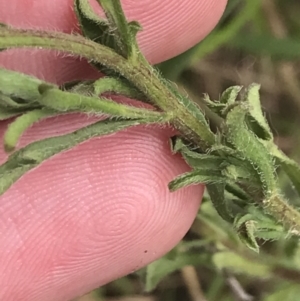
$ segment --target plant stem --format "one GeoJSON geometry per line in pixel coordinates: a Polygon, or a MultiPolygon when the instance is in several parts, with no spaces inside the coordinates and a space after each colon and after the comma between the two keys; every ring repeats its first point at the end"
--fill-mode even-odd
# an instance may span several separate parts
{"type": "Polygon", "coordinates": [[[291,234],[295,235],[300,236],[300,212],[298,211],[287,203],[287,202],[282,196],[278,194],[273,194],[269,199],[263,200],[263,204],[265,211],[277,220],[281,222],[289,231],[291,234]]]}
{"type": "Polygon", "coordinates": [[[0,48],[13,48],[36,47],[43,49],[53,49],[70,53],[77,56],[84,57],[89,61],[100,63],[106,67],[115,71],[126,78],[148,97],[151,102],[160,108],[163,112],[173,112],[174,116],[170,123],[184,135],[184,136],[203,150],[206,150],[216,142],[214,136],[206,124],[199,122],[199,117],[200,111],[188,98],[180,97],[171,91],[170,89],[151,66],[143,60],[139,61],[136,65],[117,54],[109,48],[86,39],[80,36],[70,35],[62,33],[54,33],[26,30],[26,31],[4,27],[0,29],[0,48]],[[199,110],[195,113],[195,108],[199,110]]]}

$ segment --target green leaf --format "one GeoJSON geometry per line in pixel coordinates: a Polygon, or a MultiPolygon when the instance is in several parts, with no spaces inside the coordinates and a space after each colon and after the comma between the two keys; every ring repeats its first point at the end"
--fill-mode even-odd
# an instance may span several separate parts
{"type": "Polygon", "coordinates": [[[248,32],[247,35],[243,34],[240,34],[235,37],[228,46],[232,47],[252,53],[256,54],[260,56],[265,55],[272,58],[280,60],[294,60],[299,59],[300,55],[300,41],[299,37],[287,37],[279,39],[269,34],[252,34],[248,32]]]}
{"type": "Polygon", "coordinates": [[[23,100],[19,98],[15,97],[12,96],[12,97],[5,95],[1,92],[0,93],[0,107],[7,109],[17,110],[21,112],[28,110],[26,109],[31,109],[35,108],[39,106],[37,103],[30,102],[26,102],[23,100]]]}
{"type": "Polygon", "coordinates": [[[235,273],[240,274],[244,274],[260,278],[268,278],[272,275],[270,269],[267,264],[265,264],[249,260],[236,254],[236,253],[228,251],[220,252],[213,255],[213,261],[217,268],[221,270],[223,269],[227,269],[235,273]]]}
{"type": "Polygon", "coordinates": [[[273,144],[270,148],[270,150],[272,154],[275,158],[277,162],[283,169],[290,179],[299,196],[300,196],[300,166],[293,160],[288,157],[280,150],[273,144]]]}
{"type": "Polygon", "coordinates": [[[136,40],[136,35],[139,30],[141,30],[141,27],[138,22],[134,21],[128,23],[124,14],[120,1],[118,0],[110,1],[112,0],[97,0],[100,4],[104,11],[108,20],[109,26],[114,36],[122,55],[133,62],[136,62],[137,57],[141,58],[139,49],[138,48],[136,40]]]}
{"type": "Polygon", "coordinates": [[[201,184],[218,183],[223,183],[225,180],[221,173],[216,171],[204,170],[193,170],[195,171],[188,172],[180,175],[170,182],[168,186],[169,186],[170,191],[174,191],[189,185],[201,184]]]}
{"type": "Polygon", "coordinates": [[[257,229],[256,226],[256,222],[251,214],[247,214],[245,215],[236,217],[234,224],[237,230],[238,235],[241,241],[249,248],[254,251],[258,253],[259,251],[259,247],[256,240],[255,233],[257,229]]]}
{"type": "Polygon", "coordinates": [[[227,205],[228,205],[225,199],[225,183],[208,183],[206,186],[209,195],[213,205],[216,210],[221,217],[226,221],[232,223],[233,219],[232,215],[227,205]]]}
{"type": "Polygon", "coordinates": [[[298,301],[299,299],[300,293],[300,289],[299,284],[294,284],[288,283],[282,282],[284,283],[280,283],[273,292],[264,298],[264,301],[283,301],[281,300],[288,301],[298,301]]]}
{"type": "Polygon", "coordinates": [[[57,112],[51,110],[43,109],[36,109],[38,110],[33,110],[28,112],[17,118],[12,122],[9,124],[7,129],[4,135],[4,147],[6,152],[10,152],[14,150],[19,139],[23,132],[35,123],[44,118],[52,116],[57,115],[57,112]]]}
{"type": "Polygon", "coordinates": [[[251,205],[247,207],[247,214],[238,214],[235,219],[234,224],[235,228],[239,230],[241,227],[244,228],[246,223],[251,222],[248,226],[252,227],[251,232],[256,238],[260,238],[266,240],[277,240],[289,237],[289,236],[280,223],[271,216],[266,215],[261,209],[251,205]]]}
{"type": "Polygon", "coordinates": [[[231,144],[241,153],[241,157],[251,164],[261,182],[264,194],[269,197],[273,192],[277,190],[277,184],[275,178],[275,168],[272,156],[262,142],[260,142],[258,138],[247,126],[245,119],[248,109],[247,104],[241,103],[240,105],[236,106],[227,114],[226,121],[226,139],[231,144]]]}
{"type": "Polygon", "coordinates": [[[206,96],[205,94],[204,101],[206,104],[210,109],[221,117],[225,117],[227,109],[232,106],[235,102],[242,88],[241,86],[233,86],[228,88],[222,93],[222,94],[219,101],[212,101],[207,94],[206,96]]]}
{"type": "Polygon", "coordinates": [[[18,111],[20,110],[9,109],[1,107],[0,108],[0,121],[6,120],[19,115],[23,112],[18,111]]]}
{"type": "Polygon", "coordinates": [[[27,112],[28,110],[37,108],[40,106],[36,103],[32,102],[24,102],[22,99],[14,97],[10,97],[0,92],[0,120],[5,120],[19,115],[27,112]]]}
{"type": "Polygon", "coordinates": [[[225,104],[228,106],[233,105],[235,102],[242,88],[242,86],[232,86],[228,88],[227,88],[222,94],[220,98],[220,103],[225,104]]]}
{"type": "Polygon", "coordinates": [[[21,105],[20,100],[23,100],[23,104],[28,103],[26,104],[32,103],[36,101],[36,99],[40,97],[40,92],[39,94],[38,87],[42,84],[47,84],[47,83],[36,78],[31,76],[26,75],[21,73],[0,68],[0,90],[1,94],[5,96],[10,97],[12,101],[17,102],[18,99],[20,107],[21,105]]]}
{"type": "Polygon", "coordinates": [[[74,0],[75,11],[78,18],[83,35],[91,40],[115,50],[117,53],[121,54],[116,44],[115,36],[111,32],[107,20],[103,19],[94,12],[90,5],[88,0],[74,0]]]}
{"type": "Polygon", "coordinates": [[[0,196],[15,182],[25,174],[25,173],[39,165],[51,157],[61,152],[68,150],[81,143],[95,137],[106,135],[119,131],[132,126],[148,123],[149,122],[141,119],[131,120],[119,120],[112,119],[108,120],[102,120],[68,134],[49,138],[34,142],[10,155],[7,161],[0,166],[0,176],[1,180],[0,191],[0,196]]]}
{"type": "Polygon", "coordinates": [[[42,96],[37,100],[40,104],[46,107],[59,112],[80,112],[98,115],[104,114],[108,114],[112,116],[118,116],[126,118],[148,118],[149,120],[161,118],[162,121],[166,116],[166,114],[146,109],[138,108],[131,106],[117,103],[113,101],[103,97],[99,97],[87,96],[69,92],[59,90],[47,85],[42,85],[38,87],[42,96]]]}
{"type": "Polygon", "coordinates": [[[118,94],[134,99],[141,100],[147,102],[148,102],[144,95],[134,87],[127,81],[117,78],[108,77],[104,77],[98,80],[97,80],[93,83],[94,93],[97,95],[101,94],[105,92],[112,92],[116,94],[118,94]]]}
{"type": "Polygon", "coordinates": [[[191,265],[195,266],[209,262],[209,257],[205,254],[191,254],[184,252],[179,252],[175,258],[169,260],[168,255],[161,258],[147,266],[146,271],[146,278],[145,289],[147,293],[155,289],[158,284],[167,276],[172,273],[182,268],[187,265],[191,265]]]}
{"type": "Polygon", "coordinates": [[[140,100],[149,104],[149,100],[145,97],[146,96],[130,84],[130,82],[125,79],[121,79],[120,77],[116,78],[110,76],[106,76],[94,81],[88,80],[90,81],[78,81],[65,83],[64,85],[60,86],[61,90],[84,95],[89,96],[98,96],[104,93],[119,94],[132,99],[140,100]]]}
{"type": "Polygon", "coordinates": [[[203,169],[211,170],[215,170],[219,171],[222,167],[222,164],[223,166],[225,161],[222,157],[206,154],[202,154],[198,152],[190,150],[186,144],[184,143],[182,139],[177,137],[173,137],[172,139],[171,137],[171,149],[173,153],[181,153],[184,159],[187,163],[188,165],[194,169],[198,169],[205,170],[203,169]]]}
{"type": "Polygon", "coordinates": [[[245,200],[249,201],[251,198],[248,194],[235,183],[227,183],[225,188],[227,192],[234,196],[236,198],[240,200],[245,200]]]}
{"type": "Polygon", "coordinates": [[[259,92],[260,86],[260,85],[254,83],[254,84],[250,85],[247,90],[246,93],[244,101],[246,101],[249,105],[249,107],[248,112],[251,117],[250,122],[248,122],[248,126],[250,126],[250,128],[254,130],[255,134],[262,139],[267,140],[273,140],[273,135],[268,123],[266,119],[263,114],[261,105],[259,92]]]}
{"type": "MultiPolygon", "coordinates": [[[[8,26],[7,24],[0,22],[0,27],[5,28],[9,27],[8,26]]],[[[0,52],[6,50],[6,48],[0,48],[0,52]]],[[[1,119],[0,118],[0,120],[1,120],[1,119]]]]}

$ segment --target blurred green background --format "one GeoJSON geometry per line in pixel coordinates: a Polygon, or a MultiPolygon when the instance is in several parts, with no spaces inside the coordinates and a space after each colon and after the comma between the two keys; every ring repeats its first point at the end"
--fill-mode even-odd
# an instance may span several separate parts
{"type": "MultiPolygon", "coordinates": [[[[233,84],[246,86],[254,82],[261,83],[261,101],[267,117],[274,132],[276,142],[282,150],[299,162],[300,156],[300,82],[299,74],[300,60],[300,0],[229,0],[225,14],[216,28],[205,40],[181,55],[157,66],[167,78],[176,82],[179,88],[189,94],[192,99],[200,104],[204,110],[202,99],[204,93],[208,93],[212,99],[218,99],[222,91],[233,84]]],[[[204,201],[201,210],[191,229],[182,242],[166,256],[142,270],[111,283],[83,297],[76,299],[76,301],[216,301],[300,301],[300,253],[299,242],[293,239],[263,243],[261,253],[257,254],[241,246],[232,230],[219,218],[209,202],[204,201]],[[294,273],[284,269],[285,266],[296,268],[294,273]],[[281,268],[276,267],[279,261],[281,268]],[[217,249],[225,252],[218,253],[217,249]]],[[[294,204],[299,204],[293,191],[279,171],[279,177],[282,188],[294,204]]],[[[211,113],[207,112],[212,124],[215,118],[211,113]]]]}

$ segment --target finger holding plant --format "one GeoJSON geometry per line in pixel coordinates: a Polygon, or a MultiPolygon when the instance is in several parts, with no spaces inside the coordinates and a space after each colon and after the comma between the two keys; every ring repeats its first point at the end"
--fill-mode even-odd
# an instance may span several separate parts
{"type": "MultiPolygon", "coordinates": [[[[170,124],[179,131],[177,146],[173,151],[182,153],[193,172],[182,175],[170,183],[170,189],[175,190],[191,184],[208,183],[208,191],[216,208],[225,219],[232,222],[247,212],[249,206],[259,204],[265,212],[281,222],[289,233],[300,235],[300,214],[283,199],[276,183],[276,160],[293,169],[293,174],[300,173],[300,169],[275,148],[271,131],[262,113],[259,98],[259,86],[255,84],[247,88],[243,99],[237,100],[241,87],[235,87],[227,89],[218,101],[212,101],[207,97],[206,101],[208,106],[224,120],[216,134],[212,132],[206,119],[198,106],[186,97],[177,92],[173,84],[162,78],[158,71],[151,66],[139,50],[136,40],[136,34],[141,28],[137,21],[127,22],[119,1],[99,1],[107,19],[102,19],[95,14],[87,1],[78,0],[73,3],[85,37],[74,36],[61,33],[53,33],[18,30],[5,25],[1,25],[0,48],[5,49],[27,47],[39,47],[67,52],[87,59],[102,72],[110,76],[94,81],[76,83],[60,88],[40,81],[34,78],[3,69],[1,71],[1,92],[4,98],[2,116],[2,120],[15,116],[18,116],[9,126],[4,137],[4,146],[7,151],[13,151],[19,138],[25,130],[35,122],[47,117],[75,112],[98,115],[106,114],[108,118],[68,135],[35,142],[14,152],[1,167],[2,180],[1,193],[5,192],[23,174],[57,153],[68,149],[93,137],[109,134],[134,125],[155,123],[170,124]],[[153,109],[137,108],[117,103],[100,95],[106,92],[125,95],[153,105],[153,109]],[[244,205],[233,211],[231,207],[242,201],[244,205]],[[242,189],[245,199],[240,199],[238,194],[242,189]],[[227,192],[233,194],[228,201],[225,196],[227,192]],[[14,81],[13,86],[5,84],[14,81]]],[[[294,184],[299,187],[300,177],[291,177],[294,184]]]]}
{"type": "Polygon", "coordinates": [[[276,171],[281,166],[300,195],[300,168],[295,162],[285,156],[274,144],[272,133],[262,111],[259,96],[259,85],[253,84],[243,90],[239,87],[228,88],[221,96],[219,100],[213,101],[206,95],[205,99],[206,105],[215,113],[219,115],[221,122],[216,132],[212,131],[208,121],[200,108],[187,97],[178,92],[175,85],[162,77],[159,72],[149,64],[138,47],[136,37],[141,27],[137,21],[127,22],[119,1],[98,0],[107,18],[100,18],[92,9],[87,0],[75,0],[74,5],[76,14],[81,26],[83,37],[70,34],[17,29],[3,24],[0,28],[0,47],[3,51],[14,48],[35,47],[63,52],[86,59],[105,76],[99,79],[68,83],[60,86],[26,75],[0,68],[0,119],[10,121],[4,136],[4,149],[10,156],[0,167],[0,195],[4,193],[25,174],[56,154],[66,151],[92,138],[108,135],[138,125],[156,124],[174,127],[179,135],[171,139],[170,144],[173,153],[180,153],[192,170],[180,175],[169,183],[169,190],[174,191],[190,185],[205,183],[213,205],[221,217],[233,226],[242,241],[253,250],[259,251],[258,238],[271,239],[282,237],[282,232],[289,236],[300,236],[300,212],[289,204],[279,188],[276,171]],[[18,142],[23,133],[35,123],[46,118],[76,113],[101,117],[101,120],[67,134],[36,141],[22,148],[18,148],[18,142]],[[137,100],[148,105],[137,107],[115,101],[108,95],[120,95],[137,100]]]}

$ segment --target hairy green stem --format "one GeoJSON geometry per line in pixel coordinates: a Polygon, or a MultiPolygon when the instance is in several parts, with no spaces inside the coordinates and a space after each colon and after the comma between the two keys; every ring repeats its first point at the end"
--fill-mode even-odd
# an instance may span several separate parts
{"type": "Polygon", "coordinates": [[[136,66],[109,48],[86,39],[80,36],[70,35],[62,33],[58,33],[40,32],[28,30],[21,30],[4,27],[0,29],[0,48],[13,48],[36,47],[43,49],[51,49],[66,52],[81,57],[83,57],[92,62],[99,63],[116,72],[123,76],[133,84],[152,101],[152,103],[159,107],[162,111],[174,113],[174,117],[171,123],[188,139],[204,150],[207,150],[215,141],[214,136],[207,125],[200,122],[198,117],[200,109],[197,115],[195,112],[195,105],[188,99],[183,97],[180,99],[173,93],[160,77],[148,63],[143,62],[136,66]]]}
{"type": "Polygon", "coordinates": [[[291,234],[295,235],[300,236],[300,212],[288,204],[286,200],[279,194],[274,194],[268,199],[263,200],[263,204],[265,211],[279,221],[288,229],[291,234]]]}
{"type": "Polygon", "coordinates": [[[9,124],[7,129],[4,135],[4,145],[5,151],[10,152],[14,150],[19,139],[26,129],[33,125],[36,122],[47,117],[50,117],[58,114],[58,113],[52,110],[44,109],[37,109],[28,112],[22,115],[17,118],[11,123],[9,124]]]}

